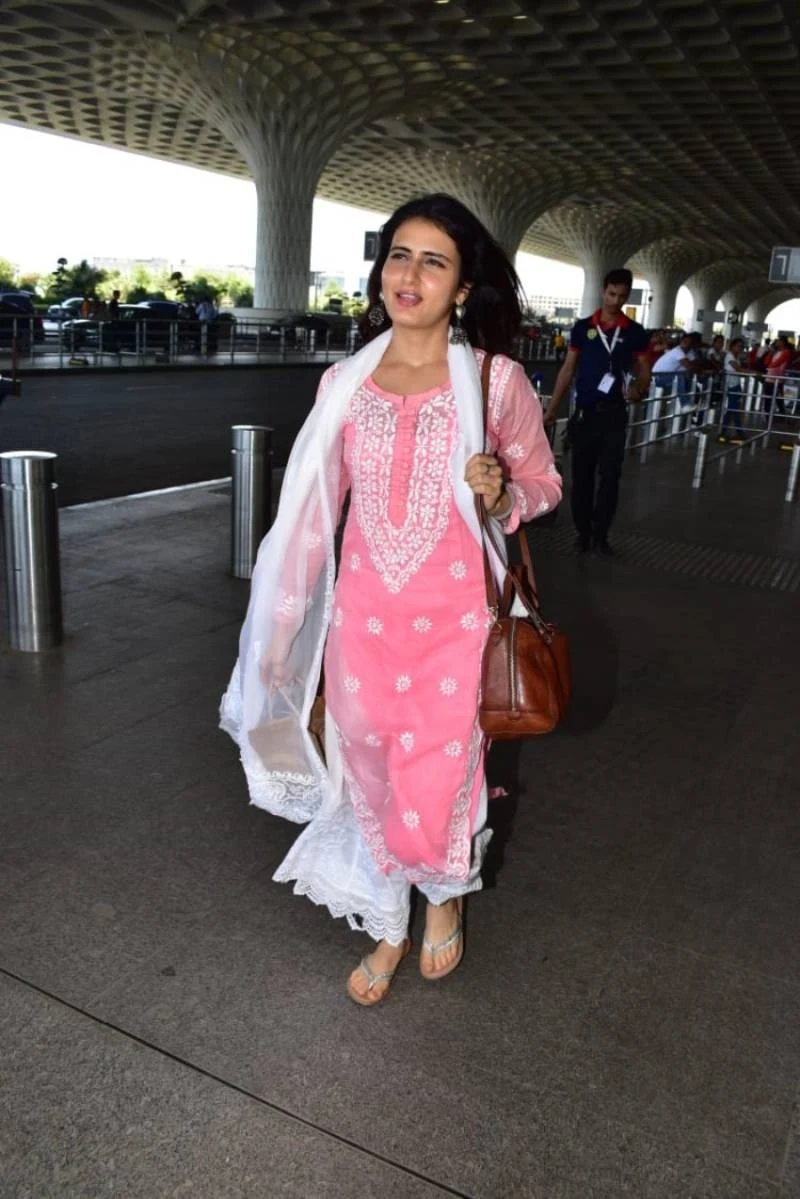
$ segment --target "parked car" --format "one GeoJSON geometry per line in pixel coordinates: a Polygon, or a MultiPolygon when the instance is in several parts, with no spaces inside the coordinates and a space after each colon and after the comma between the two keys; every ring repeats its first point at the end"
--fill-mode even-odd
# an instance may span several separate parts
{"type": "Polygon", "coordinates": [[[15,341],[17,349],[23,353],[30,353],[32,344],[40,344],[46,339],[42,319],[37,313],[29,293],[13,291],[0,292],[0,345],[9,346],[15,341]]]}
{"type": "Polygon", "coordinates": [[[351,332],[356,326],[356,322],[348,315],[326,312],[313,312],[307,311],[290,314],[271,323],[269,333],[278,336],[284,332],[287,344],[298,343],[303,339],[302,334],[298,338],[298,330],[303,331],[306,335],[313,331],[316,335],[316,342],[319,347],[324,347],[326,343],[331,346],[345,346],[351,332]]]}
{"type": "Polygon", "coordinates": [[[119,307],[119,315],[117,319],[100,321],[96,319],[78,317],[64,321],[61,327],[61,339],[64,346],[72,351],[89,347],[96,348],[100,345],[100,324],[103,328],[102,337],[103,349],[113,352],[124,349],[134,351],[137,347],[136,321],[143,319],[139,306],[122,304],[119,307]]]}
{"type": "MultiPolygon", "coordinates": [[[[172,301],[146,300],[133,305],[120,304],[118,318],[99,321],[93,318],[76,318],[63,323],[61,332],[63,345],[72,351],[87,348],[97,349],[100,345],[100,329],[102,325],[102,345],[104,352],[134,352],[138,350],[164,350],[174,347],[179,351],[198,352],[202,343],[201,322],[188,316],[184,305],[172,301]]],[[[209,324],[206,336],[206,347],[208,354],[216,352],[218,335],[222,327],[229,328],[233,318],[227,315],[209,324]]]]}
{"type": "Polygon", "coordinates": [[[50,305],[47,310],[47,319],[54,321],[61,321],[79,316],[83,302],[83,296],[75,296],[64,300],[57,304],[50,305]]]}

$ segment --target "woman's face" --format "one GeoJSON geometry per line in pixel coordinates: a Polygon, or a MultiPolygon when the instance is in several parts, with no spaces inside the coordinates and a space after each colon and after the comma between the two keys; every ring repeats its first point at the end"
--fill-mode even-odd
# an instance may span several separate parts
{"type": "Polygon", "coordinates": [[[386,310],[395,326],[412,329],[429,329],[448,322],[454,304],[465,301],[468,288],[459,286],[461,259],[455,243],[441,228],[422,218],[414,218],[405,222],[396,230],[381,276],[381,284],[386,310]]]}

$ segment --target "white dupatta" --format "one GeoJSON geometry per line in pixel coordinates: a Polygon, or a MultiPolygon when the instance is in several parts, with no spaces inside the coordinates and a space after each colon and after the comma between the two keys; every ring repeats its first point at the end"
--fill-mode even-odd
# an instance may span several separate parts
{"type": "MultiPolygon", "coordinates": [[[[392,338],[391,328],[344,362],[306,420],[294,444],[284,476],[277,518],[261,545],[253,575],[249,606],[240,637],[239,656],[220,708],[220,725],[238,743],[252,803],[298,823],[310,820],[323,804],[338,804],[342,794],[342,775],[338,744],[327,721],[325,766],[308,732],[309,717],[317,690],[332,607],[335,578],[334,538],[339,517],[343,427],[350,399],[378,366],[392,338]],[[269,662],[286,658],[285,683],[268,686],[269,662]]],[[[463,477],[468,459],[484,450],[481,379],[472,347],[448,345],[449,378],[456,402],[458,437],[451,461],[454,497],[460,513],[479,545],[482,539],[472,491],[463,477]]],[[[497,578],[502,582],[505,564],[490,550],[497,578]]]]}

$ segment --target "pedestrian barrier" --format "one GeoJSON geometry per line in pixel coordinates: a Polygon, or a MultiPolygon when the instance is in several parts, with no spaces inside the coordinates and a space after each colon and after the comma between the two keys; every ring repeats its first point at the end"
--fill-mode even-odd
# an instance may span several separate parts
{"type": "Polygon", "coordinates": [[[325,334],[299,326],[290,329],[259,318],[209,321],[176,320],[155,316],[143,316],[141,320],[96,320],[77,326],[72,320],[60,320],[43,333],[37,318],[15,317],[10,323],[10,337],[6,343],[0,343],[0,356],[7,352],[13,360],[33,367],[48,362],[61,368],[71,365],[91,366],[205,363],[214,364],[302,360],[329,362],[352,352],[358,347],[358,332],[355,326],[341,331],[328,328],[325,334]]]}
{"type": "Polygon", "coordinates": [[[29,652],[48,650],[61,643],[63,635],[55,464],[57,456],[53,453],[37,451],[14,451],[0,454],[0,488],[3,500],[4,561],[7,603],[8,641],[12,649],[29,652]]]}
{"type": "MultiPolygon", "coordinates": [[[[155,315],[142,316],[140,320],[99,319],[81,323],[62,318],[43,331],[39,317],[14,317],[10,323],[10,340],[0,346],[0,356],[6,348],[12,359],[30,366],[57,359],[58,365],[105,365],[129,362],[137,365],[188,362],[230,363],[311,358],[328,362],[354,352],[360,343],[357,328],[320,331],[299,326],[292,328],[256,317],[213,321],[173,320],[155,315]]],[[[514,344],[514,354],[525,363],[554,360],[555,354],[552,338],[546,336],[537,338],[518,337],[514,344]]]]}
{"type": "Polygon", "coordinates": [[[786,502],[793,502],[796,494],[798,482],[798,475],[800,472],[800,444],[796,444],[792,449],[787,486],[785,497],[786,502]]]}
{"type": "Polygon", "coordinates": [[[232,492],[231,515],[231,573],[235,578],[251,579],[259,546],[271,523],[272,507],[271,481],[272,471],[272,429],[262,426],[240,426],[232,426],[232,492]]]}

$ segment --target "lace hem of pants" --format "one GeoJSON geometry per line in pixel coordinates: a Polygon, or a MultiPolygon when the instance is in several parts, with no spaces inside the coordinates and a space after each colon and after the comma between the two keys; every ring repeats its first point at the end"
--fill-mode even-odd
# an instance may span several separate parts
{"type": "MultiPolygon", "coordinates": [[[[294,882],[294,893],[306,896],[317,904],[326,906],[334,917],[345,917],[353,930],[367,932],[375,941],[384,940],[399,946],[408,934],[411,885],[399,871],[382,874],[368,850],[351,808],[345,802],[331,812],[320,812],[297,838],[288,854],[273,876],[277,882],[294,882]]],[[[419,890],[431,903],[440,904],[449,899],[481,889],[480,869],[491,832],[486,829],[473,838],[473,861],[469,876],[465,881],[419,884],[419,890]]]]}

